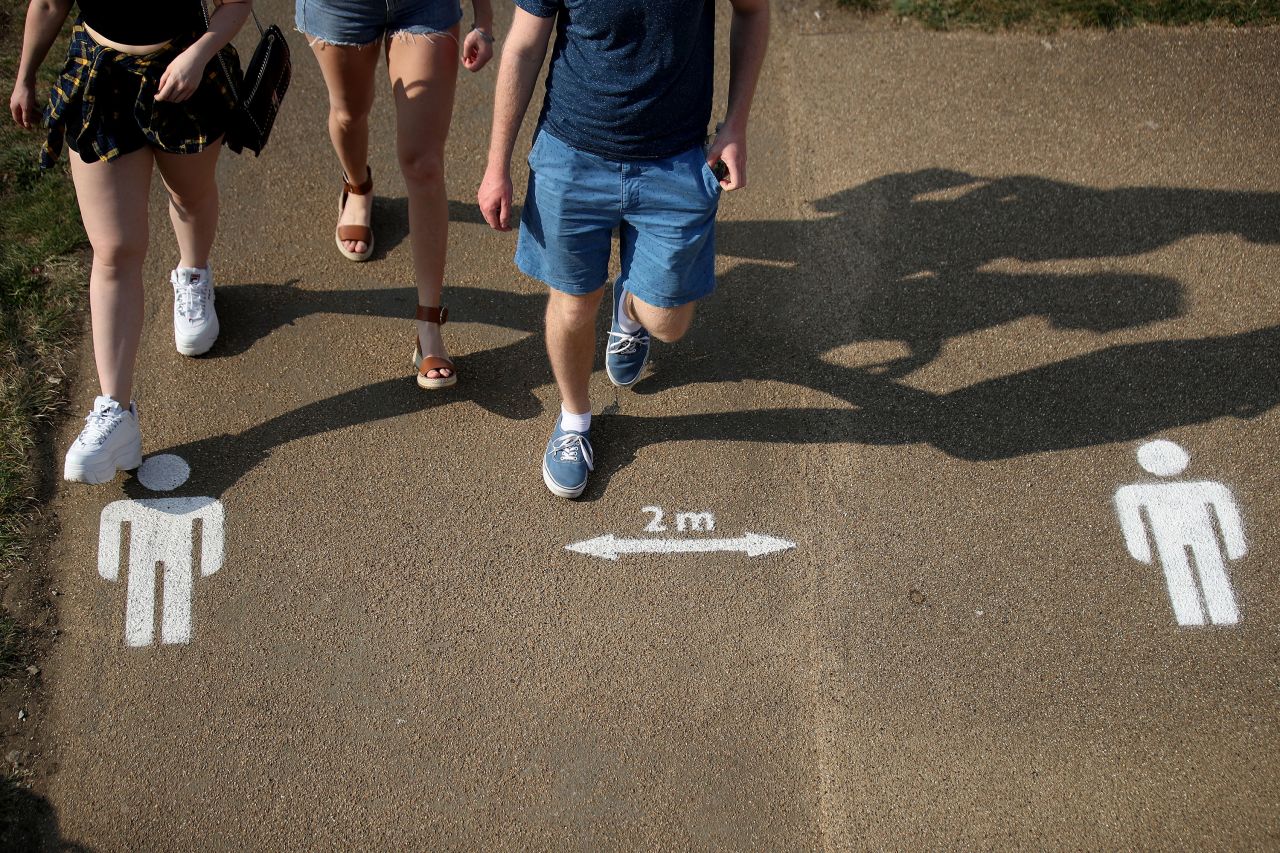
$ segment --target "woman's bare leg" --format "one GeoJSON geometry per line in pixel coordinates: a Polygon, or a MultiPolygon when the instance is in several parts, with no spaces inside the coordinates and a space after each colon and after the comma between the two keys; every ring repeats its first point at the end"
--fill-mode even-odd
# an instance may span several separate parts
{"type": "MultiPolygon", "coordinates": [[[[358,185],[365,181],[368,167],[369,116],[374,100],[376,67],[380,53],[376,43],[362,46],[331,45],[317,40],[312,46],[328,90],[330,106],[328,124],[332,144],[344,172],[352,183],[358,185]]],[[[371,221],[373,193],[363,195],[350,194],[337,224],[368,226],[371,221]]],[[[344,247],[351,252],[362,255],[369,247],[362,241],[343,241],[344,247]]]]}
{"type": "Polygon", "coordinates": [[[107,162],[86,163],[70,151],[71,170],[84,226],[93,251],[90,279],[90,300],[94,354],[102,393],[114,399],[127,409],[133,395],[133,378],[142,327],[144,295],[142,273],[148,242],[148,199],[154,156],[148,147],[107,162]]]}
{"type": "Polygon", "coordinates": [[[196,154],[177,154],[155,151],[154,156],[170,198],[169,213],[180,252],[179,267],[204,268],[208,266],[209,256],[217,231],[219,212],[219,197],[216,179],[216,164],[222,145],[220,140],[196,154]]]}
{"type": "MultiPolygon", "coordinates": [[[[448,208],[444,169],[444,151],[452,112],[458,65],[457,26],[450,33],[427,36],[400,34],[387,38],[388,67],[395,99],[397,116],[397,155],[406,182],[409,204],[410,236],[418,294],[418,304],[429,308],[441,305],[448,235],[448,208]]],[[[418,325],[419,345],[424,356],[448,356],[438,325],[419,321],[418,325]]],[[[448,378],[450,369],[428,371],[428,378],[448,378]]]]}

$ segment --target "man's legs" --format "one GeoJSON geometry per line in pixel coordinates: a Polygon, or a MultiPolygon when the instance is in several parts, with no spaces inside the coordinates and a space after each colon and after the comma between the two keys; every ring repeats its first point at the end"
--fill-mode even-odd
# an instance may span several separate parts
{"type": "Polygon", "coordinates": [[[577,498],[585,489],[588,476],[594,465],[593,450],[590,440],[591,410],[589,383],[594,363],[595,325],[598,308],[604,291],[603,286],[588,294],[574,295],[551,288],[546,315],[547,351],[562,401],[561,412],[544,453],[542,468],[544,483],[552,493],[564,498],[577,498]]]}
{"type": "Polygon", "coordinates": [[[673,343],[681,339],[691,327],[696,303],[688,303],[675,308],[663,308],[647,304],[628,291],[624,299],[624,309],[630,317],[641,325],[653,336],[666,343],[673,343]]]}
{"type": "Polygon", "coordinates": [[[550,285],[546,319],[547,350],[563,403],[542,461],[543,479],[549,490],[560,497],[575,498],[581,494],[594,463],[589,435],[591,410],[589,383],[594,361],[595,324],[609,263],[611,232],[619,222],[620,195],[619,164],[575,150],[544,130],[537,135],[529,160],[531,169],[515,262],[524,273],[550,285]]]}
{"type": "Polygon", "coordinates": [[[565,411],[577,414],[590,413],[589,382],[594,363],[597,312],[605,290],[601,288],[592,293],[574,296],[551,288],[546,314],[546,333],[548,354],[565,411]]]}
{"type": "Polygon", "coordinates": [[[714,290],[714,225],[720,190],[714,176],[710,174],[699,147],[662,161],[629,164],[623,172],[626,202],[620,232],[622,270],[614,289],[613,321],[605,364],[610,380],[618,387],[629,387],[639,380],[648,361],[651,336],[670,344],[685,336],[692,322],[696,302],[714,290]]]}
{"type": "Polygon", "coordinates": [[[1223,560],[1221,549],[1215,531],[1205,530],[1207,535],[1195,538],[1191,546],[1205,603],[1212,624],[1237,624],[1240,620],[1240,615],[1223,560]]]}

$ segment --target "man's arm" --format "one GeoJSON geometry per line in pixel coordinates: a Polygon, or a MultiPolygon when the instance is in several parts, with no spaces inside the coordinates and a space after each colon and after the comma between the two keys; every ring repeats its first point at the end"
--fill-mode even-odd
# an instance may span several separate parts
{"type": "Polygon", "coordinates": [[[195,516],[201,519],[202,526],[201,539],[202,545],[200,570],[202,576],[210,576],[222,567],[224,550],[224,513],[221,503],[216,500],[211,500],[208,504],[200,509],[195,516]]]}
{"type": "Polygon", "coordinates": [[[510,175],[510,162],[516,140],[546,54],[549,38],[554,26],[555,17],[538,17],[517,7],[506,39],[497,80],[488,164],[476,197],[482,214],[489,225],[499,231],[511,231],[512,185],[510,175]]]}
{"type": "Polygon", "coordinates": [[[1127,549],[1133,558],[1144,563],[1152,563],[1153,555],[1144,520],[1141,513],[1143,491],[1141,486],[1126,486],[1118,489],[1113,499],[1127,549]]]}
{"type": "Polygon", "coordinates": [[[123,509],[130,505],[130,501],[116,501],[106,506],[100,516],[100,525],[98,555],[98,570],[101,577],[106,580],[114,581],[118,579],[121,555],[121,529],[123,518],[123,509]]]}
{"type": "Polygon", "coordinates": [[[28,7],[25,23],[22,50],[10,103],[11,115],[19,126],[29,129],[39,124],[42,114],[35,95],[35,87],[38,69],[46,57],[71,8],[72,0],[32,0],[28,7]]]}
{"type": "Polygon", "coordinates": [[[719,128],[707,154],[707,162],[712,165],[722,160],[728,168],[728,177],[720,183],[725,190],[730,191],[746,186],[746,130],[752,102],[766,51],[770,25],[769,0],[731,0],[733,8],[730,42],[730,77],[726,118],[719,128]]]}

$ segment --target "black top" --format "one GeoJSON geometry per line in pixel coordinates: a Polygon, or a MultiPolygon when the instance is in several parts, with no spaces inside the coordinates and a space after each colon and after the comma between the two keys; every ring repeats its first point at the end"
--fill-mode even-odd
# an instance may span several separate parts
{"type": "Polygon", "coordinates": [[[204,32],[205,26],[198,4],[204,0],[125,0],[77,0],[82,21],[94,31],[111,40],[123,45],[150,45],[204,32]]]}

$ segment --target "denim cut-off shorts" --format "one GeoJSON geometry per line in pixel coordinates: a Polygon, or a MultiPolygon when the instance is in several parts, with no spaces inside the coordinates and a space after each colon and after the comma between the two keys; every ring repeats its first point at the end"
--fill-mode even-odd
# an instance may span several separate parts
{"type": "Polygon", "coordinates": [[[340,46],[363,46],[375,43],[386,36],[425,35],[447,33],[463,17],[459,0],[296,0],[295,25],[300,32],[319,42],[340,46]]]}
{"type": "Polygon", "coordinates": [[[613,229],[619,230],[621,272],[617,282],[643,302],[657,307],[674,308],[707,296],[715,289],[714,224],[722,186],[708,165],[701,145],[666,159],[615,161],[576,149],[541,128],[529,156],[530,173],[515,261],[522,272],[560,291],[575,295],[590,294],[606,284],[613,229]]]}

